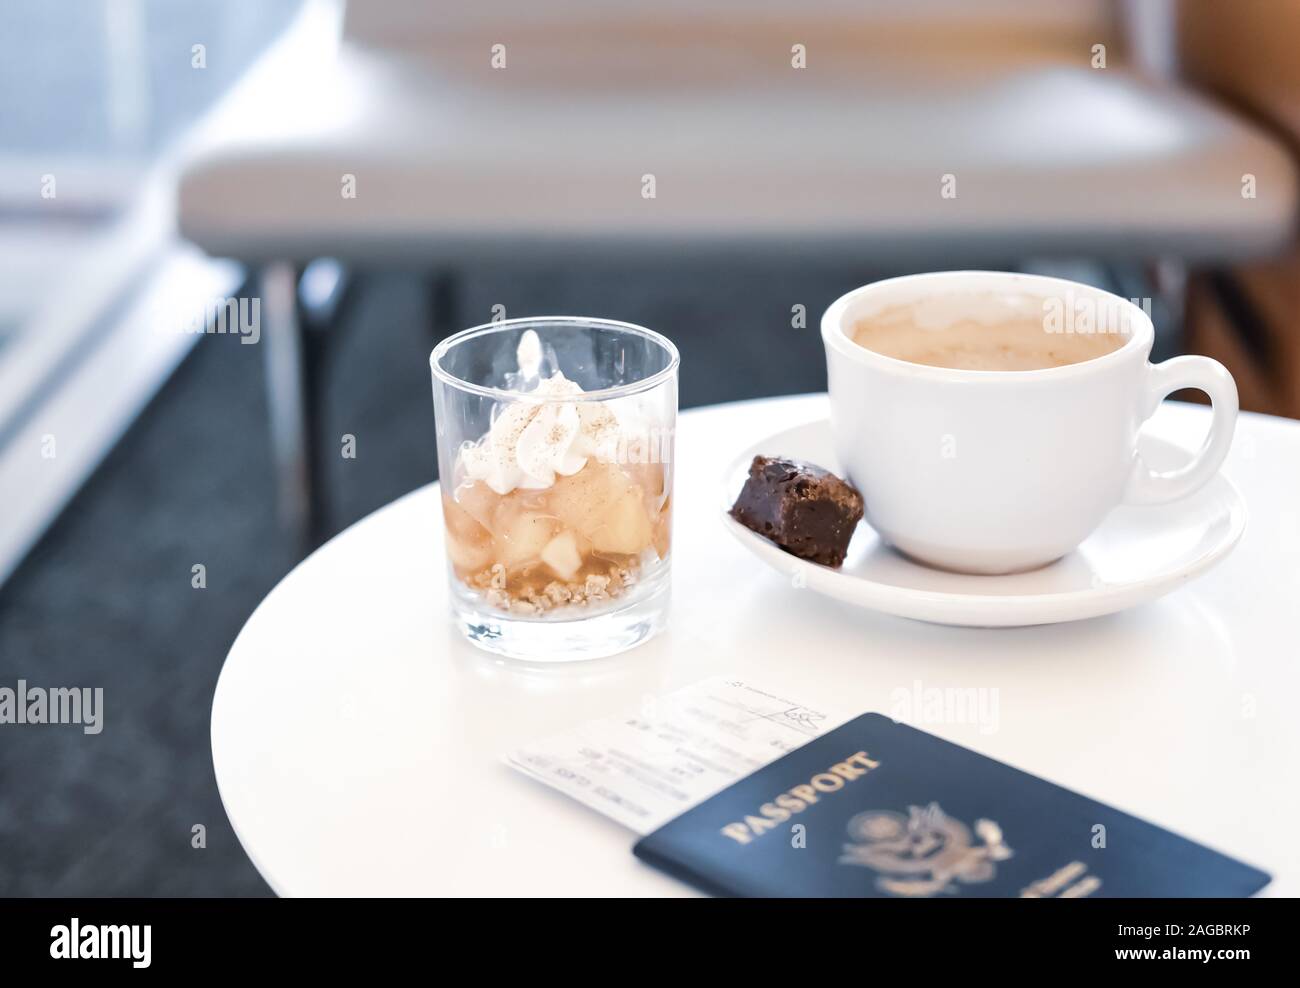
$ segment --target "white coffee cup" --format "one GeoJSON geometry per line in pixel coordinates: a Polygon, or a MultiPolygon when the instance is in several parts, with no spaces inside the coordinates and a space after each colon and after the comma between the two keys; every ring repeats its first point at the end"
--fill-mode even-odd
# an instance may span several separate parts
{"type": "MultiPolygon", "coordinates": [[[[922,562],[958,572],[1013,573],[1046,565],[1076,548],[1120,503],[1157,505],[1185,497],[1206,483],[1218,470],[1230,447],[1239,405],[1235,382],[1222,364],[1203,356],[1180,356],[1153,366],[1148,360],[1155,334],[1150,319],[1140,306],[1095,288],[1061,279],[999,272],[968,271],[921,274],[880,281],[852,291],[832,304],[821,319],[827,357],[832,431],[838,463],[865,499],[867,521],[894,547],[922,562]],[[996,306],[999,296],[1043,301],[1045,312],[1101,311],[1122,313],[1128,339],[1120,348],[1083,362],[1035,370],[963,370],[916,364],[868,350],[850,338],[857,321],[886,307],[932,299],[941,293],[978,298],[981,305],[996,306]],[[1139,430],[1167,395],[1185,387],[1205,392],[1214,406],[1208,437],[1188,465],[1172,472],[1156,472],[1145,464],[1137,449],[1139,430]]],[[[996,319],[993,310],[976,317],[996,319]]]]}

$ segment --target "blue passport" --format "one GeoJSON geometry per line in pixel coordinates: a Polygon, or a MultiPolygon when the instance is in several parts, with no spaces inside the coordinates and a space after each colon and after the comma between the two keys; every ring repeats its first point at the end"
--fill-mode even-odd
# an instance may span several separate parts
{"type": "Polygon", "coordinates": [[[639,858],[705,891],[719,895],[755,897],[1237,897],[1253,895],[1271,879],[1260,870],[1091,799],[878,714],[865,714],[789,753],[696,806],[640,840],[633,850],[639,858]]]}

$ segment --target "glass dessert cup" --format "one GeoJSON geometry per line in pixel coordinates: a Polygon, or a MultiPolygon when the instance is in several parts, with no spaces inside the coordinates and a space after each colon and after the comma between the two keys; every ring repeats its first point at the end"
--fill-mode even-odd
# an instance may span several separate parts
{"type": "Polygon", "coordinates": [[[664,626],[669,598],[674,431],[677,406],[677,350],[658,333],[626,323],[571,317],[540,317],[491,323],[457,333],[435,347],[431,359],[444,532],[454,620],[469,640],[490,652],[535,662],[565,662],[613,655],[646,640],[664,626]]]}

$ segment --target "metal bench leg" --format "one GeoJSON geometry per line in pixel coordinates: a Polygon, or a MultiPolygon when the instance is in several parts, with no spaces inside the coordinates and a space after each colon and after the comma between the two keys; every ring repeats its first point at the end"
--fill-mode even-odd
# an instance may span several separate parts
{"type": "Polygon", "coordinates": [[[1164,308],[1165,322],[1163,339],[1158,335],[1152,359],[1157,361],[1186,352],[1186,305],[1188,274],[1188,266],[1181,258],[1169,257],[1159,259],[1153,263],[1153,279],[1157,295],[1164,308]]]}
{"type": "Polygon", "coordinates": [[[461,316],[459,282],[456,271],[448,269],[441,269],[433,272],[428,281],[429,327],[435,343],[464,327],[459,325],[461,316]]]}
{"type": "Polygon", "coordinates": [[[260,273],[260,291],[264,321],[262,337],[272,449],[276,475],[279,517],[300,551],[305,553],[313,547],[318,519],[314,517],[311,483],[314,424],[308,413],[308,388],[302,329],[297,303],[297,269],[290,262],[274,262],[264,266],[260,273]]]}

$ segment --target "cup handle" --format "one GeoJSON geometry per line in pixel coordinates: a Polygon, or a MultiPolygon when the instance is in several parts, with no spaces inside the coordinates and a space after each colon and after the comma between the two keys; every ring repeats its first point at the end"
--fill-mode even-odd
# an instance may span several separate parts
{"type": "Polygon", "coordinates": [[[1189,495],[1210,480],[1220,468],[1231,446],[1239,405],[1238,394],[1234,379],[1225,367],[1217,361],[1203,356],[1179,356],[1149,367],[1147,387],[1147,404],[1144,421],[1150,417],[1169,394],[1184,387],[1200,390],[1211,399],[1212,419],[1209,431],[1200,449],[1189,464],[1175,471],[1153,471],[1137,453],[1124,497],[1126,503],[1148,505],[1167,503],[1189,495]]]}

